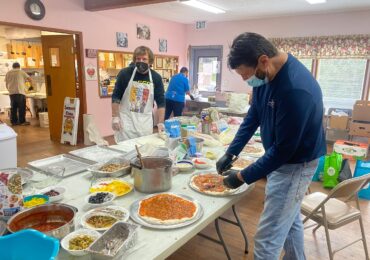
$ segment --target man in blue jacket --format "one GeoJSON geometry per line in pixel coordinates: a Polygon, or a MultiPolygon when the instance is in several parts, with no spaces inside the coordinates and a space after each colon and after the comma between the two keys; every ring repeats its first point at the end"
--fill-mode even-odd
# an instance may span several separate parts
{"type": "Polygon", "coordinates": [[[182,116],[182,112],[185,105],[185,94],[188,94],[193,101],[194,97],[190,94],[189,89],[188,70],[185,66],[180,69],[180,72],[172,77],[165,95],[166,102],[165,111],[165,120],[170,118],[172,111],[174,117],[182,116]]]}
{"type": "Polygon", "coordinates": [[[303,64],[290,54],[280,52],[264,37],[255,33],[243,33],[234,39],[228,58],[228,66],[234,70],[246,81],[246,85],[253,87],[253,95],[252,104],[234,139],[225,154],[216,163],[218,173],[224,175],[224,184],[231,188],[236,188],[245,183],[250,184],[262,178],[267,177],[264,208],[255,237],[254,260],[278,260],[283,247],[285,251],[284,259],[305,259],[304,250],[303,226],[300,216],[300,209],[302,200],[317,166],[319,156],[325,155],[326,147],[322,122],[323,112],[322,92],[317,82],[303,64]],[[250,139],[259,126],[262,140],[266,153],[254,163],[241,171],[229,170],[233,161],[250,139]]]}

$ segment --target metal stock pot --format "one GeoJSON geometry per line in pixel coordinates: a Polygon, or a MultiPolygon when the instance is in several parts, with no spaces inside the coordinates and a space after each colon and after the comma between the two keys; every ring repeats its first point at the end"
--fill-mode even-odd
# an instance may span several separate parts
{"type": "Polygon", "coordinates": [[[144,167],[140,167],[140,161],[137,157],[132,166],[132,172],[134,179],[134,185],[135,189],[141,192],[146,193],[150,193],[166,191],[170,189],[172,185],[172,160],[168,158],[164,157],[149,157],[142,157],[144,167]]]}

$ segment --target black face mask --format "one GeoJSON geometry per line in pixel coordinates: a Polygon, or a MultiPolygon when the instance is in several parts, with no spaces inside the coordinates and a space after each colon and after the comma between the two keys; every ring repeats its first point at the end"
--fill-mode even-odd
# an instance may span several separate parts
{"type": "Polygon", "coordinates": [[[146,74],[148,72],[149,66],[147,63],[141,62],[136,62],[137,71],[142,74],[146,74]]]}

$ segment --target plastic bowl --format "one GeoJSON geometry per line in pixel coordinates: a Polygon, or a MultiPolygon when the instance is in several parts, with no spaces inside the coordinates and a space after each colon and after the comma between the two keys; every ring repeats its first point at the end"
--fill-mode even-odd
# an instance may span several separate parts
{"type": "Polygon", "coordinates": [[[116,195],[115,194],[110,192],[100,191],[101,192],[97,192],[89,194],[85,199],[85,202],[91,207],[99,207],[111,204],[112,202],[116,197],[116,195]],[[100,203],[93,203],[89,202],[89,198],[95,196],[100,193],[105,193],[109,194],[105,197],[104,202],[100,203]]]}
{"type": "Polygon", "coordinates": [[[43,205],[49,202],[49,197],[45,195],[39,194],[35,194],[37,195],[32,195],[28,196],[23,199],[23,203],[25,208],[30,208],[38,206],[43,205]],[[30,201],[31,200],[35,198],[40,198],[45,200],[44,202],[36,205],[30,206],[26,206],[26,202],[30,201]]]}
{"type": "Polygon", "coordinates": [[[206,158],[194,158],[192,161],[197,169],[206,169],[211,167],[212,165],[212,161],[206,158]]]}
{"type": "Polygon", "coordinates": [[[102,235],[98,232],[94,230],[88,229],[79,229],[69,234],[61,240],[61,244],[62,248],[72,255],[78,256],[82,256],[88,254],[88,252],[86,251],[89,247],[85,248],[87,249],[79,250],[73,250],[69,249],[69,241],[74,238],[80,235],[86,235],[90,236],[94,238],[94,240],[90,245],[102,235]]]}
{"type": "Polygon", "coordinates": [[[193,170],[194,167],[194,163],[192,161],[188,160],[181,160],[176,162],[175,167],[181,172],[187,172],[193,170]]]}
{"type": "Polygon", "coordinates": [[[64,187],[55,186],[51,186],[49,187],[41,190],[38,192],[44,195],[48,192],[52,190],[53,190],[59,193],[60,194],[55,196],[51,196],[45,195],[49,197],[49,202],[55,202],[60,200],[63,199],[64,195],[64,194],[66,190],[64,187]]]}

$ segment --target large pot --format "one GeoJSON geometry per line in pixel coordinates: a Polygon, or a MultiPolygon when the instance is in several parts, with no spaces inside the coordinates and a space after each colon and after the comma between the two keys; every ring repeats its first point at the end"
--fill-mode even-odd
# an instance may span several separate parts
{"type": "Polygon", "coordinates": [[[60,239],[70,233],[74,231],[74,217],[78,210],[75,207],[65,204],[52,203],[54,204],[47,204],[39,206],[19,212],[15,215],[10,218],[8,222],[8,230],[12,233],[25,229],[32,228],[40,231],[47,235],[60,239]]]}
{"type": "Polygon", "coordinates": [[[172,185],[172,160],[168,158],[162,157],[153,157],[150,156],[146,157],[142,157],[144,167],[141,168],[136,166],[139,165],[140,167],[140,162],[137,157],[134,163],[132,168],[132,172],[134,179],[134,185],[135,189],[141,192],[148,193],[160,192],[169,190],[172,185]]]}

